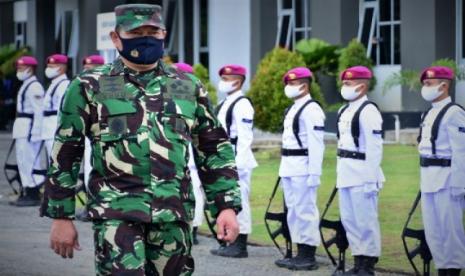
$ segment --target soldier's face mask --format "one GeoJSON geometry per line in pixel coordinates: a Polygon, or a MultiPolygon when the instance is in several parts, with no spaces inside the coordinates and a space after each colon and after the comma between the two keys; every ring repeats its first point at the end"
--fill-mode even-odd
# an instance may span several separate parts
{"type": "Polygon", "coordinates": [[[45,73],[46,77],[50,79],[54,78],[59,75],[60,68],[58,67],[47,67],[45,71],[45,73]]]}
{"type": "Polygon", "coordinates": [[[163,57],[164,50],[163,47],[164,43],[164,39],[158,39],[152,36],[147,36],[132,38],[123,38],[116,32],[121,41],[122,45],[122,50],[118,50],[121,56],[130,61],[136,64],[153,64],[163,57]]]}
{"type": "Polygon", "coordinates": [[[290,84],[286,85],[284,91],[286,96],[291,99],[298,97],[302,92],[301,88],[302,88],[304,84],[296,85],[288,85],[290,84]]]}
{"type": "Polygon", "coordinates": [[[28,68],[28,69],[20,71],[17,71],[16,77],[17,75],[18,80],[23,81],[27,79],[32,76],[32,69],[28,68]]]}
{"type": "Polygon", "coordinates": [[[348,101],[351,101],[356,99],[360,94],[360,92],[356,90],[361,87],[362,84],[358,84],[360,85],[352,86],[343,85],[341,89],[341,94],[344,99],[348,101]]]}
{"type": "Polygon", "coordinates": [[[220,80],[218,84],[218,91],[223,94],[226,94],[231,92],[236,89],[236,86],[234,84],[237,82],[235,81],[228,81],[220,80]]]}
{"type": "Polygon", "coordinates": [[[440,97],[443,93],[444,92],[440,90],[441,85],[442,87],[443,82],[441,82],[441,83],[435,86],[423,86],[421,92],[422,97],[427,101],[431,102],[432,101],[433,101],[440,97]]]}

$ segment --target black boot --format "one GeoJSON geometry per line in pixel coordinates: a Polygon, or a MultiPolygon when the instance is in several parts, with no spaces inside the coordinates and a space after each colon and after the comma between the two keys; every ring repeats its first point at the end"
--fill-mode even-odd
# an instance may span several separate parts
{"type": "Polygon", "coordinates": [[[279,267],[286,268],[290,269],[291,267],[291,262],[292,258],[290,257],[286,257],[282,259],[280,259],[275,261],[275,264],[279,267]]]}
{"type": "Polygon", "coordinates": [[[375,265],[378,261],[378,257],[363,256],[363,261],[357,275],[360,276],[368,276],[375,275],[375,265]]]}
{"type": "Polygon", "coordinates": [[[39,206],[40,204],[40,194],[39,187],[35,187],[33,188],[25,188],[25,196],[21,197],[19,197],[15,204],[16,206],[20,207],[24,207],[39,206]]]}
{"type": "Polygon", "coordinates": [[[446,269],[438,269],[438,276],[447,276],[448,274],[448,270],[446,269]]]}
{"type": "Polygon", "coordinates": [[[461,269],[447,269],[447,275],[450,276],[460,276],[461,269]]]}
{"type": "Polygon", "coordinates": [[[290,262],[290,269],[295,270],[314,270],[318,269],[318,264],[316,263],[315,254],[316,248],[317,247],[304,244],[297,244],[298,250],[296,257],[291,259],[290,262]]]}
{"type": "Polygon", "coordinates": [[[236,241],[229,245],[224,247],[220,247],[220,249],[211,251],[212,254],[225,257],[238,258],[246,258],[248,257],[247,246],[247,235],[245,234],[239,234],[238,239],[237,237],[236,241]]]}
{"type": "Polygon", "coordinates": [[[198,228],[199,227],[193,227],[193,232],[192,230],[193,236],[193,243],[194,245],[198,245],[199,243],[197,236],[198,228]]]}
{"type": "Polygon", "coordinates": [[[348,276],[355,275],[353,276],[358,275],[359,270],[360,270],[362,265],[364,261],[364,256],[354,256],[354,267],[342,274],[348,276]]]}

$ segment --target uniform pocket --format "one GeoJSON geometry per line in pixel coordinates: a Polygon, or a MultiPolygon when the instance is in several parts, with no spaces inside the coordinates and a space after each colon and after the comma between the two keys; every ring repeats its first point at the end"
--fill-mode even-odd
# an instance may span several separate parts
{"type": "Polygon", "coordinates": [[[135,135],[137,133],[131,133],[129,126],[129,119],[137,113],[137,110],[134,106],[134,102],[115,99],[110,99],[103,101],[102,115],[101,122],[101,141],[106,142],[115,141],[127,136],[135,135]]]}

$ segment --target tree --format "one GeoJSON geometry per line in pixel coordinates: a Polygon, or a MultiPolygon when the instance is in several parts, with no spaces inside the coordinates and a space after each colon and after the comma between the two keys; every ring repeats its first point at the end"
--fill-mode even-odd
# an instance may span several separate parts
{"type": "MultiPolygon", "coordinates": [[[[285,96],[283,78],[284,74],[289,70],[295,67],[305,67],[305,62],[302,56],[298,53],[289,51],[282,48],[275,48],[266,54],[260,63],[256,74],[252,80],[251,87],[248,93],[254,104],[255,114],[255,126],[263,130],[273,132],[279,132],[282,128],[284,110],[293,102],[285,96]]],[[[319,87],[317,83],[313,82],[311,86],[311,94],[313,98],[324,105],[323,98],[319,87]]]]}

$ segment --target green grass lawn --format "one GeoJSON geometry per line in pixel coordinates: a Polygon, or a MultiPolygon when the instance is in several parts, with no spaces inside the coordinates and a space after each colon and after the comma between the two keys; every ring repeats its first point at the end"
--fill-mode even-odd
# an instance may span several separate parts
{"type": "MultiPolygon", "coordinates": [[[[419,173],[418,156],[416,148],[412,146],[386,145],[384,149],[383,168],[386,178],[386,183],[380,194],[379,203],[380,218],[382,235],[382,254],[378,267],[390,270],[413,272],[405,255],[400,236],[409,211],[419,189],[419,173]]],[[[264,221],[264,215],[269,198],[278,175],[279,161],[279,154],[277,150],[268,150],[255,153],[259,166],[253,172],[251,201],[253,221],[253,232],[250,239],[255,242],[262,244],[271,245],[272,241],[266,232],[264,221]]],[[[326,150],[323,168],[322,184],[319,189],[318,203],[321,214],[335,184],[336,176],[336,149],[334,145],[329,145],[326,150]]],[[[338,210],[337,198],[335,198],[328,218],[337,218],[338,210]]],[[[412,225],[421,227],[420,206],[419,206],[413,220],[412,225]]],[[[325,255],[323,248],[319,248],[319,254],[325,255]]],[[[281,199],[281,194],[276,196],[281,199]]],[[[350,254],[346,255],[351,259],[350,254]]]]}

